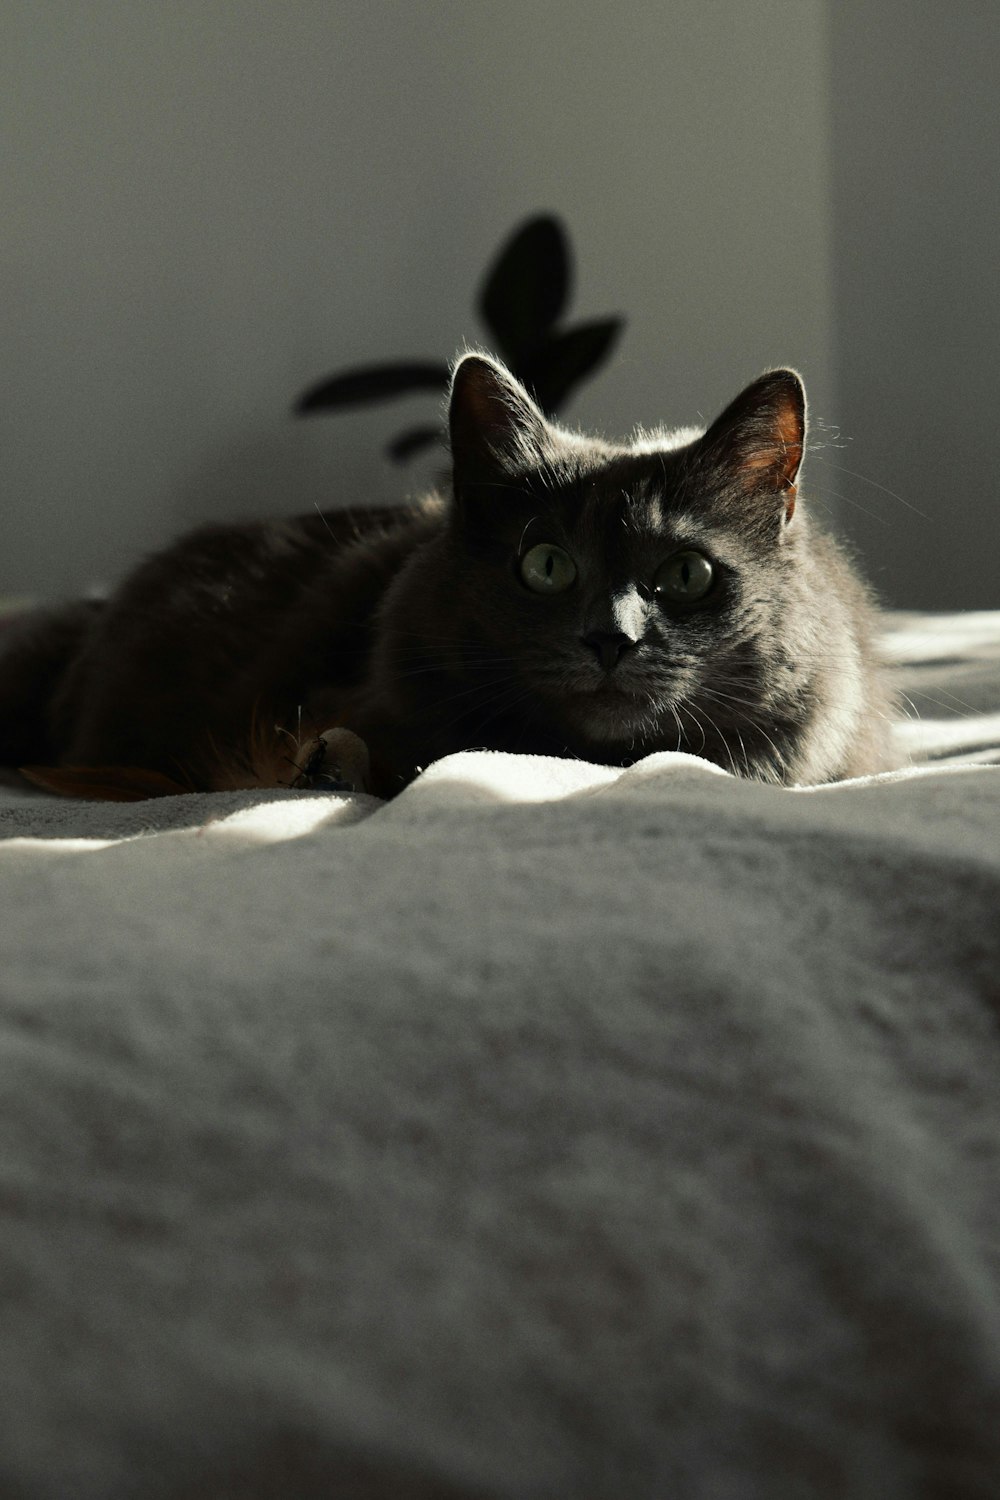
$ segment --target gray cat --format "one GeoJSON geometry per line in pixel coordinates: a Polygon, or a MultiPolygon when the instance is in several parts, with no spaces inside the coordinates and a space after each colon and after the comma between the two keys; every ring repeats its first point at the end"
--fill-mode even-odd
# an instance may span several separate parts
{"type": "Polygon", "coordinates": [[[782,784],[814,784],[888,769],[893,702],[872,647],[875,606],[855,567],[799,500],[796,485],[806,439],[805,395],[797,374],[779,369],[757,378],[706,431],[655,431],[618,445],[569,432],[546,419],[523,387],[495,359],[472,353],[456,365],[450,400],[453,495],[390,511],[338,512],[247,525],[204,527],[139,567],[106,603],[59,610],[34,621],[0,661],[0,761],[24,766],[50,789],[82,795],[126,796],[239,786],[353,784],[393,796],[426,764],[456,750],[480,747],[627,765],[654,751],[687,751],[741,776],[782,784]]]}

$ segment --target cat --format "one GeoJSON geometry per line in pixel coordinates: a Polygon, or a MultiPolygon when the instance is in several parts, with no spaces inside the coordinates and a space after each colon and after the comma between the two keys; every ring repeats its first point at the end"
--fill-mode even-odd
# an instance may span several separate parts
{"type": "Polygon", "coordinates": [[[388,510],[322,513],[250,524],[204,526],[139,566],[107,601],[59,608],[28,625],[0,661],[0,759],[50,789],[80,795],[127,796],[243,786],[352,786],[392,797],[429,763],[458,750],[484,748],[628,765],[655,751],[687,751],[740,776],[781,785],[817,784],[890,769],[892,698],[873,646],[877,608],[855,565],[799,499],[797,483],[806,445],[806,397],[798,374],[778,368],[755,379],[708,428],[641,433],[620,444],[556,426],[498,360],[472,352],[455,365],[450,392],[451,494],[388,510]]]}

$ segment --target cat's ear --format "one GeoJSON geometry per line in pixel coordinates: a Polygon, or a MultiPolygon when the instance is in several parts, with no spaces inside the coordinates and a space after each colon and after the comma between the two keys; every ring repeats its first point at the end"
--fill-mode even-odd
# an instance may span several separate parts
{"type": "Polygon", "coordinates": [[[803,382],[793,370],[779,369],[765,373],[747,387],[712,424],[698,444],[706,462],[723,470],[728,479],[749,495],[764,493],[780,497],[786,524],[794,514],[797,478],[804,454],[806,437],[806,400],[803,382]]]}
{"type": "Polygon", "coordinates": [[[484,355],[470,354],[461,359],[455,369],[451,386],[449,416],[450,438],[457,492],[463,481],[482,481],[499,472],[513,472],[537,465],[545,447],[548,428],[544,415],[521,384],[499,363],[484,355]]]}

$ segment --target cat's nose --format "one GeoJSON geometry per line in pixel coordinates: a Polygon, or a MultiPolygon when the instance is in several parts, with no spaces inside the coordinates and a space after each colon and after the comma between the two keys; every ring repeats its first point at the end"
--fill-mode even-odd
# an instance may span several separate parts
{"type": "Polygon", "coordinates": [[[583,644],[593,650],[602,668],[606,671],[613,671],[623,654],[635,646],[638,642],[626,633],[620,631],[592,630],[582,638],[583,644]]]}

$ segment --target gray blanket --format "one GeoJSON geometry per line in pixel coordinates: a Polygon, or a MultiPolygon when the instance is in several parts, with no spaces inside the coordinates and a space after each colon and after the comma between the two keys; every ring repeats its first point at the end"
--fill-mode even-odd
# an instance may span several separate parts
{"type": "Polygon", "coordinates": [[[11,1500],[265,1500],[549,1500],[935,1500],[1000,1494],[1000,792],[1000,615],[898,620],[890,642],[909,695],[925,718],[899,730],[918,763],[901,774],[798,792],[739,782],[695,758],[660,754],[625,772],[567,762],[471,753],[438,763],[392,804],[334,794],[226,794],[112,807],[7,793],[0,802],[0,1495],[11,1500]]]}

